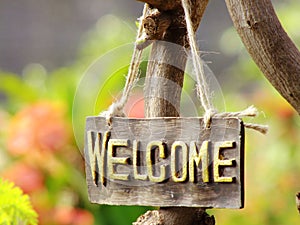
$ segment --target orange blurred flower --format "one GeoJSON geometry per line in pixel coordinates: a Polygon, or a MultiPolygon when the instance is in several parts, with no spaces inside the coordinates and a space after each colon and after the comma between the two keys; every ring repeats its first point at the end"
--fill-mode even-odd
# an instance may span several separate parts
{"type": "Polygon", "coordinates": [[[293,116],[297,115],[296,111],[290,105],[287,101],[277,94],[273,94],[270,92],[266,90],[261,89],[254,94],[252,100],[253,101],[255,106],[262,106],[258,108],[262,108],[263,110],[276,115],[277,116],[281,119],[289,120],[289,119],[293,118],[293,116]]]}
{"type": "Polygon", "coordinates": [[[92,225],[94,224],[94,220],[93,215],[89,212],[85,210],[76,208],[66,207],[60,207],[56,209],[54,213],[54,222],[55,220],[56,224],[63,225],[83,225],[81,224],[88,225],[92,225]]]}
{"type": "Polygon", "coordinates": [[[68,143],[70,135],[70,130],[65,118],[65,112],[63,106],[52,102],[46,101],[42,101],[29,106],[25,108],[16,114],[12,119],[9,129],[8,144],[8,148],[9,152],[13,155],[23,155],[37,150],[42,151],[56,151],[60,150],[68,143]]]}
{"type": "Polygon", "coordinates": [[[37,169],[22,162],[18,162],[14,164],[13,164],[8,168],[2,172],[1,171],[1,176],[5,179],[14,182],[16,186],[20,187],[24,192],[25,193],[29,194],[42,189],[44,186],[44,178],[42,173],[37,169]]]}

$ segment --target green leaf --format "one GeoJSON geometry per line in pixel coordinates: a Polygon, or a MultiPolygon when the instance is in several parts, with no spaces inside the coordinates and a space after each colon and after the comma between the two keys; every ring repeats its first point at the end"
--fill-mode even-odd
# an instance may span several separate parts
{"type": "Polygon", "coordinates": [[[33,209],[29,199],[28,195],[23,194],[22,190],[17,187],[16,188],[12,182],[5,181],[0,178],[0,224],[19,225],[17,224],[36,225],[38,224],[37,216],[38,217],[37,213],[33,209]]]}

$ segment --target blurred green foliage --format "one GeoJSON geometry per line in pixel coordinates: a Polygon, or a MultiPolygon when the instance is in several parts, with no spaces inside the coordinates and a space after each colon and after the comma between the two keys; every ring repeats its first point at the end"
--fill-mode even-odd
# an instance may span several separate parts
{"type": "MultiPolygon", "coordinates": [[[[85,116],[94,115],[106,109],[122,90],[131,56],[132,44],[127,44],[135,41],[135,27],[127,24],[113,15],[108,15],[101,18],[93,29],[83,37],[82,44],[79,49],[77,60],[71,65],[49,72],[40,64],[29,64],[20,75],[12,74],[4,71],[0,71],[0,92],[2,96],[0,108],[0,174],[6,179],[13,181],[29,195],[33,205],[39,215],[40,224],[77,224],[122,225],[131,224],[141,214],[150,208],[145,207],[105,206],[91,204],[88,199],[82,155],[85,116]]],[[[266,137],[251,131],[247,131],[246,140],[246,205],[244,210],[210,210],[216,217],[218,224],[227,225],[241,224],[245,225],[272,224],[297,224],[299,220],[295,204],[295,194],[300,188],[299,171],[300,151],[298,151],[300,141],[299,128],[300,124],[298,116],[295,112],[277,93],[268,83],[245,51],[234,29],[228,29],[219,40],[224,53],[237,58],[236,63],[228,66],[221,83],[227,111],[238,111],[253,104],[263,111],[260,118],[245,121],[267,123],[270,127],[270,132],[266,137]]],[[[300,6],[298,0],[276,6],[284,26],[297,44],[300,44],[300,33],[296,26],[300,16],[297,10],[300,6]]],[[[184,87],[184,93],[191,93],[194,83],[189,78],[184,87]]],[[[141,68],[143,77],[147,65],[144,61],[141,68]]],[[[182,102],[182,107],[186,107],[186,102],[182,102]]]]}
{"type": "Polygon", "coordinates": [[[21,189],[17,187],[14,187],[13,183],[7,181],[3,181],[0,177],[0,224],[7,224],[16,225],[20,224],[37,225],[37,214],[33,209],[30,203],[28,196],[23,194],[21,189]]]}
{"type": "MultiPolygon", "coordinates": [[[[127,44],[127,49],[131,48],[135,37],[135,30],[120,19],[112,15],[108,15],[101,18],[93,29],[83,37],[83,43],[79,50],[78,58],[72,65],[49,72],[40,64],[31,64],[26,67],[21,75],[12,74],[4,71],[0,71],[0,90],[2,97],[0,108],[1,141],[0,150],[0,175],[6,179],[14,181],[31,197],[33,204],[39,215],[39,224],[92,224],[111,225],[118,224],[123,225],[132,223],[140,215],[148,209],[147,207],[129,207],[103,206],[92,204],[88,201],[82,155],[80,151],[83,147],[82,142],[84,135],[85,116],[97,114],[108,107],[121,90],[124,84],[128,66],[131,56],[128,51],[118,55],[112,54],[109,64],[105,64],[108,72],[114,71],[109,79],[101,74],[96,74],[99,78],[99,84],[102,88],[95,92],[96,98],[94,103],[89,95],[76,97],[77,88],[93,63],[101,56],[107,54],[114,48],[127,44]],[[82,140],[72,139],[72,124],[74,130],[82,140]],[[48,134],[46,140],[38,136],[40,132],[48,134]],[[122,69],[112,62],[122,62],[122,69]]],[[[88,88],[86,92],[92,90],[88,88]]]]}

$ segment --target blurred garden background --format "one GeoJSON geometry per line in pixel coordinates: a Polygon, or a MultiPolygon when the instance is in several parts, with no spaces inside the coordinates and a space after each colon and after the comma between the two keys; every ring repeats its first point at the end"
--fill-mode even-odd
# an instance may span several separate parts
{"type": "MultiPolygon", "coordinates": [[[[121,0],[105,1],[101,0],[71,1],[28,0],[20,1],[0,0],[0,177],[13,183],[29,196],[32,205],[38,216],[38,224],[47,225],[93,225],[128,225],[149,208],[143,207],[106,206],[92,204],[88,201],[84,169],[84,161],[82,156],[85,116],[98,114],[105,109],[120,95],[131,56],[130,50],[136,34],[136,18],[140,16],[143,4],[132,0],[121,0]],[[86,77],[95,78],[94,83],[86,77]]],[[[224,1],[211,0],[198,32],[198,37],[203,59],[211,69],[220,87],[215,95],[221,111],[238,111],[254,104],[261,112],[258,118],[244,120],[248,122],[267,124],[271,127],[269,133],[265,136],[251,130],[246,130],[246,201],[245,208],[241,210],[209,210],[216,218],[217,224],[224,225],[242,224],[247,225],[276,225],[299,224],[300,218],[295,206],[295,195],[300,189],[300,121],[299,116],[274,89],[262,75],[245,50],[232,25],[224,1]]],[[[295,43],[300,47],[300,0],[273,1],[282,24],[295,43]]],[[[143,115],[142,87],[135,89],[126,109],[128,116],[139,117],[143,115]]],[[[195,99],[194,82],[188,76],[184,86],[184,92],[195,99]]],[[[0,224],[4,217],[3,199],[0,199],[0,224]]],[[[190,115],[186,110],[187,98],[183,97],[182,110],[185,114],[190,115]]],[[[141,68],[141,76],[145,76],[146,56],[141,68]]],[[[201,116],[202,110],[199,106],[196,113],[201,116]]]]}

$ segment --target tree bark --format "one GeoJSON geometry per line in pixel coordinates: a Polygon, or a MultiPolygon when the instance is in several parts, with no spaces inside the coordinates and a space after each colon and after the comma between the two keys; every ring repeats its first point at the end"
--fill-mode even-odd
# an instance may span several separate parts
{"type": "Polygon", "coordinates": [[[164,11],[175,10],[179,8],[181,8],[181,0],[137,0],[139,1],[147,3],[152,6],[156,8],[160,11],[164,11]]]}
{"type": "MultiPolygon", "coordinates": [[[[150,58],[148,64],[145,85],[145,117],[178,117],[180,114],[180,100],[184,77],[184,72],[187,58],[186,53],[183,47],[187,47],[186,26],[184,18],[184,14],[180,0],[139,0],[148,3],[153,7],[157,8],[162,14],[166,13],[171,19],[171,23],[161,40],[154,41],[152,47],[150,58]]],[[[205,209],[191,208],[169,207],[158,210],[150,211],[138,218],[134,225],[148,225],[152,224],[159,225],[188,225],[197,224],[210,225],[214,224],[214,217],[207,216],[205,209]]],[[[191,13],[195,31],[198,27],[201,19],[208,2],[208,0],[192,0],[191,13]]]]}
{"type": "Polygon", "coordinates": [[[249,53],[260,69],[269,81],[286,100],[293,106],[296,111],[300,114],[300,52],[284,30],[279,21],[272,5],[271,0],[225,0],[235,27],[249,53]]]}

